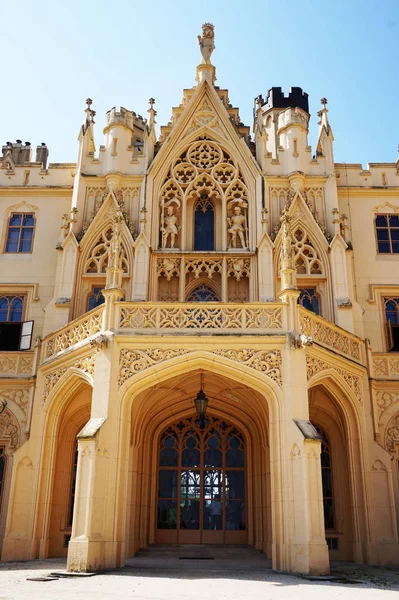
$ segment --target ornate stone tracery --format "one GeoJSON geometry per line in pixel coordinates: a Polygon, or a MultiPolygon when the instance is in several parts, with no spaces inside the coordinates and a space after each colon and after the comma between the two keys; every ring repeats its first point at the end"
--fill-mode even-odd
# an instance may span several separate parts
{"type": "Polygon", "coordinates": [[[223,241],[223,247],[249,249],[248,210],[248,191],[242,176],[237,165],[230,155],[216,142],[208,139],[199,139],[191,144],[174,162],[161,188],[160,195],[160,247],[165,248],[179,248],[181,243],[181,229],[187,227],[187,223],[181,222],[182,208],[192,201],[195,207],[206,211],[210,205],[213,211],[215,203],[221,206],[225,206],[228,230],[227,239],[223,241]]]}
{"type": "Polygon", "coordinates": [[[393,455],[399,455],[399,412],[390,420],[386,429],[385,444],[385,449],[393,455]]]}
{"type": "Polygon", "coordinates": [[[297,226],[293,232],[293,242],[294,262],[297,275],[320,275],[324,273],[322,262],[309,236],[303,227],[297,226]]]}
{"type": "Polygon", "coordinates": [[[15,449],[19,446],[20,438],[20,428],[17,420],[11,411],[6,408],[0,416],[0,439],[9,439],[9,444],[11,449],[15,449]]]}
{"type": "MultiPolygon", "coordinates": [[[[109,265],[109,256],[113,233],[112,227],[107,227],[101,232],[92,248],[90,255],[85,264],[84,273],[89,274],[105,274],[106,270],[109,265]]],[[[128,274],[129,272],[129,268],[126,251],[123,242],[121,244],[121,266],[123,273],[128,274]]]]}
{"type": "Polygon", "coordinates": [[[362,403],[363,396],[361,378],[358,376],[353,374],[346,370],[329,364],[323,360],[310,356],[306,356],[307,376],[308,380],[320,372],[330,369],[332,369],[337,372],[346,383],[347,383],[354,393],[358,401],[362,403]]]}

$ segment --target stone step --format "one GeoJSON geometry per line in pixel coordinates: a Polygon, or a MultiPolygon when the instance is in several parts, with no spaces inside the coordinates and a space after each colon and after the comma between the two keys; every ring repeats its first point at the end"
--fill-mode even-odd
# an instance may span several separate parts
{"type": "Polygon", "coordinates": [[[174,545],[166,544],[154,544],[140,551],[137,556],[147,557],[187,559],[199,560],[206,559],[229,559],[252,560],[256,557],[260,557],[264,555],[254,547],[245,545],[224,545],[202,544],[178,544],[174,545]]]}

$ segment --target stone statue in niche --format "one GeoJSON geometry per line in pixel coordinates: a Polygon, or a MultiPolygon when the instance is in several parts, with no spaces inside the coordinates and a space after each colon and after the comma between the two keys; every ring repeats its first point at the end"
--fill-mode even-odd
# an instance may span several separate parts
{"type": "Polygon", "coordinates": [[[239,203],[235,203],[233,207],[231,216],[227,217],[229,240],[228,248],[235,248],[248,249],[248,237],[247,218],[245,212],[243,212],[247,207],[247,202],[241,202],[239,203]]]}
{"type": "Polygon", "coordinates": [[[175,208],[172,204],[176,204],[176,213],[179,209],[180,203],[177,199],[172,199],[165,203],[162,200],[161,225],[160,229],[162,236],[162,248],[175,248],[180,228],[178,224],[178,217],[175,213],[175,208]]]}
{"type": "Polygon", "coordinates": [[[200,47],[202,58],[203,63],[207,64],[211,64],[210,57],[215,48],[214,39],[214,25],[210,23],[204,23],[202,26],[202,36],[198,35],[198,40],[200,47]]]}

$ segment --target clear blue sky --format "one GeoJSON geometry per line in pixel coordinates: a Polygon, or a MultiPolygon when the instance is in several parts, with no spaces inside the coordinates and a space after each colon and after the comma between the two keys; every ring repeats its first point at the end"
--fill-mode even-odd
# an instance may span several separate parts
{"type": "Polygon", "coordinates": [[[311,121],[309,141],[315,147],[320,97],[327,97],[335,140],[335,161],[340,162],[394,162],[398,155],[399,78],[398,73],[399,37],[399,0],[313,0],[193,1],[80,0],[16,0],[8,2],[2,0],[0,11],[0,35],[2,51],[2,81],[0,99],[0,144],[20,138],[35,145],[44,141],[49,145],[51,162],[75,162],[77,154],[77,135],[84,118],[85,99],[90,95],[96,112],[96,144],[101,144],[105,112],[113,106],[123,106],[146,116],[148,97],[156,98],[157,125],[166,124],[171,114],[171,107],[180,103],[183,89],[194,85],[195,67],[201,61],[197,40],[203,21],[214,22],[216,50],[211,58],[217,69],[217,85],[228,89],[231,103],[240,107],[242,121],[252,127],[253,98],[273,86],[281,86],[287,92],[290,86],[300,86],[309,94],[311,121]]]}

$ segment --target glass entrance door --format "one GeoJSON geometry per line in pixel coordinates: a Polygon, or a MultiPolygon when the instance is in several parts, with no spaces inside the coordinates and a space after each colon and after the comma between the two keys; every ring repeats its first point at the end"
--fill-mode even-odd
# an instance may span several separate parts
{"type": "Polygon", "coordinates": [[[196,416],[182,420],[166,429],[161,436],[158,459],[158,494],[156,543],[247,543],[245,499],[245,453],[244,438],[237,428],[220,419],[211,416],[206,418],[203,428],[196,416]]]}

